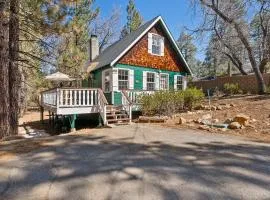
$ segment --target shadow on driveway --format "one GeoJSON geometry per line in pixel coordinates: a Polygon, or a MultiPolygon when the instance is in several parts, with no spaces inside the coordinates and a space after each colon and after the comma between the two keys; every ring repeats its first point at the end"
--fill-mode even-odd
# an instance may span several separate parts
{"type": "MultiPolygon", "coordinates": [[[[37,143],[37,151],[19,155],[16,159],[1,162],[0,169],[1,174],[0,185],[0,195],[2,199],[270,199],[270,147],[268,146],[240,143],[232,144],[221,141],[202,143],[198,141],[175,144],[154,140],[145,143],[133,141],[134,136],[114,138],[103,135],[73,136],[58,137],[42,140],[29,140],[37,143]]],[[[1,145],[0,150],[7,150],[11,153],[18,153],[18,149],[12,148],[8,145],[1,145]]]]}

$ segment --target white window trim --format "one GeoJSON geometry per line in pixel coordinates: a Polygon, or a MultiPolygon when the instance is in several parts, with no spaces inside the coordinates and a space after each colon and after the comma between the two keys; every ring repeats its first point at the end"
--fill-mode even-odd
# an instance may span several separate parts
{"type": "Polygon", "coordinates": [[[157,89],[156,90],[157,80],[157,73],[155,72],[149,71],[145,71],[146,75],[146,80],[145,78],[146,84],[146,91],[156,91],[157,89]],[[154,74],[154,82],[150,82],[153,83],[154,83],[154,90],[148,90],[147,86],[148,80],[147,82],[147,77],[148,73],[150,73],[154,74]]]}
{"type": "Polygon", "coordinates": [[[103,70],[102,73],[102,90],[105,92],[103,93],[108,93],[112,91],[111,89],[112,87],[112,71],[110,67],[109,69],[103,70]],[[110,82],[110,87],[109,91],[105,91],[105,73],[108,72],[109,72],[110,79],[109,84],[110,82]]]}
{"type": "Polygon", "coordinates": [[[151,46],[149,53],[152,55],[157,56],[164,56],[164,51],[165,47],[164,42],[164,37],[158,34],[154,33],[148,33],[151,34],[151,40],[148,39],[148,46],[151,46]],[[152,49],[153,43],[153,35],[157,36],[161,38],[161,42],[160,46],[161,50],[160,48],[160,54],[157,54],[153,53],[153,47],[152,49]]]}
{"type": "Polygon", "coordinates": [[[160,82],[159,87],[160,85],[160,90],[169,90],[169,79],[170,77],[168,73],[160,73],[159,80],[160,82]],[[162,89],[161,86],[161,77],[162,75],[166,75],[168,79],[167,84],[167,89],[162,89]]]}
{"type": "Polygon", "coordinates": [[[122,68],[118,68],[118,81],[117,79],[118,83],[118,91],[122,91],[119,89],[119,70],[128,71],[128,78],[127,83],[128,81],[127,89],[128,87],[127,91],[130,87],[130,70],[128,69],[122,68]]]}
{"type": "Polygon", "coordinates": [[[186,90],[187,86],[187,77],[183,75],[174,75],[174,89],[177,90],[178,90],[177,87],[177,79],[178,77],[182,77],[182,89],[180,90],[186,90]]]}

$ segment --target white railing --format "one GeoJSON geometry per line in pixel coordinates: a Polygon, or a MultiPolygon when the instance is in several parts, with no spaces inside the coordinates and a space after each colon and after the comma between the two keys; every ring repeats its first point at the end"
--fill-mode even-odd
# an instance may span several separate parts
{"type": "Polygon", "coordinates": [[[128,95],[129,94],[125,91],[121,91],[122,97],[122,106],[124,110],[128,113],[129,117],[129,120],[131,123],[132,119],[132,102],[128,95]]]}
{"type": "Polygon", "coordinates": [[[57,105],[57,89],[51,89],[53,90],[44,91],[41,96],[41,103],[44,104],[49,105],[47,106],[52,106],[56,107],[57,105]]]}
{"type": "Polygon", "coordinates": [[[100,105],[100,98],[99,89],[84,89],[86,88],[72,89],[70,88],[66,89],[58,88],[57,91],[59,97],[58,100],[58,107],[82,107],[87,106],[85,107],[91,106],[100,105]]]}
{"type": "Polygon", "coordinates": [[[43,106],[56,108],[58,110],[57,111],[61,109],[69,109],[68,113],[69,112],[74,112],[74,114],[79,114],[75,112],[85,113],[84,110],[86,108],[97,108],[92,110],[95,110],[93,111],[89,111],[89,113],[99,111],[103,120],[105,124],[106,122],[106,107],[108,103],[101,89],[85,88],[57,88],[51,90],[45,91],[41,93],[41,105],[43,106]]]}
{"type": "Polygon", "coordinates": [[[127,95],[133,104],[139,104],[140,97],[146,95],[150,95],[155,93],[155,91],[142,91],[131,90],[127,91],[124,91],[128,94],[127,95]]]}

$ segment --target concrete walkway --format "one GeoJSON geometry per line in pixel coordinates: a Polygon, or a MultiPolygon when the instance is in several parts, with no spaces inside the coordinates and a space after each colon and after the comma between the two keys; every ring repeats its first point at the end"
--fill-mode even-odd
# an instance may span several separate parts
{"type": "Polygon", "coordinates": [[[136,125],[107,129],[94,130],[94,134],[75,136],[59,136],[47,142],[45,147],[29,153],[19,155],[16,159],[0,162],[0,199],[28,199],[73,199],[78,200],[91,199],[96,200],[153,199],[270,199],[270,145],[246,141],[241,138],[203,133],[191,130],[180,130],[147,125],[136,125]]]}

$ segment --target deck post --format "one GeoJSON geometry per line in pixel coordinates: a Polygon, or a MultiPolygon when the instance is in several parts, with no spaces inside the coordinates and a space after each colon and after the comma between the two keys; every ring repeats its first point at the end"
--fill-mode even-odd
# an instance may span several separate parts
{"type": "Polygon", "coordinates": [[[44,123],[44,109],[41,105],[40,110],[40,118],[43,125],[44,123]]]}
{"type": "Polygon", "coordinates": [[[51,111],[49,111],[49,123],[51,126],[51,111]]]}
{"type": "Polygon", "coordinates": [[[102,127],[103,126],[102,121],[101,113],[99,113],[98,118],[98,127],[102,127]]]}
{"type": "Polygon", "coordinates": [[[55,126],[55,115],[53,111],[52,113],[52,123],[53,129],[55,126]]]}
{"type": "Polygon", "coordinates": [[[69,119],[70,122],[71,132],[75,132],[76,131],[75,122],[77,118],[77,114],[74,114],[70,116],[70,121],[69,119]]]}

